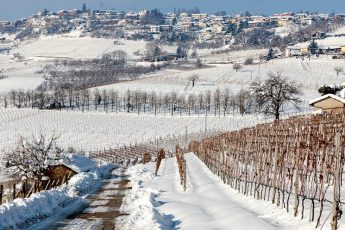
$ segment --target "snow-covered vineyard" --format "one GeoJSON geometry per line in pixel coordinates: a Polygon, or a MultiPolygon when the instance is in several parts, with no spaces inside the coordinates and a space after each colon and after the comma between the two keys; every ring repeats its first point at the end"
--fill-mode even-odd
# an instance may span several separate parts
{"type": "MultiPolygon", "coordinates": [[[[212,38],[207,27],[196,35],[173,34],[190,46],[171,41],[169,36],[158,36],[165,26],[129,27],[131,33],[150,30],[149,37],[131,37],[126,33],[104,35],[83,29],[83,24],[69,32],[46,34],[25,38],[25,33],[35,33],[35,29],[22,31],[22,39],[15,38],[15,34],[2,33],[1,26],[6,23],[0,21],[0,229],[121,229],[127,230],[184,229],[248,229],[345,230],[345,219],[343,212],[345,201],[344,173],[345,155],[345,23],[321,24],[314,28],[307,25],[276,25],[257,34],[257,43],[265,33],[277,47],[269,47],[263,44],[242,47],[235,35],[224,31],[212,38]],[[310,33],[313,28],[312,41],[302,42],[301,33],[310,33]],[[327,33],[313,30],[327,27],[327,33]]],[[[252,28],[237,32],[247,41],[246,37],[255,38],[257,21],[251,23],[252,28]]],[[[204,14],[190,14],[192,19],[202,26],[204,14]]],[[[97,12],[83,16],[93,17],[104,13],[97,12]]],[[[211,16],[212,20],[222,23],[218,16],[211,16]]],[[[286,14],[281,23],[291,19],[286,14]]],[[[88,21],[89,26],[97,26],[95,22],[88,21]]],[[[108,27],[115,21],[107,21],[108,27]]],[[[112,14],[105,11],[104,17],[112,14]]]]}
{"type": "Polygon", "coordinates": [[[151,115],[121,114],[98,112],[100,113],[67,111],[51,111],[24,109],[0,109],[0,148],[5,150],[13,147],[20,136],[24,136],[29,137],[38,133],[49,135],[53,133],[60,136],[59,140],[59,144],[64,148],[72,147],[81,151],[93,151],[114,148],[118,148],[124,145],[131,145],[159,140],[160,138],[164,138],[189,134],[219,131],[232,130],[255,124],[263,117],[250,115],[242,117],[241,115],[226,117],[185,116],[177,116],[163,115],[157,116],[151,115]]]}

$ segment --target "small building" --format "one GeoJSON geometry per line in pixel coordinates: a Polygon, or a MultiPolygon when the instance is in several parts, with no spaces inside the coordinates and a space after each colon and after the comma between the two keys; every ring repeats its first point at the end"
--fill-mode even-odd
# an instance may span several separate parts
{"type": "Polygon", "coordinates": [[[170,25],[160,25],[159,27],[159,31],[162,32],[170,32],[172,30],[172,26],[170,25]]]}
{"type": "Polygon", "coordinates": [[[70,179],[73,176],[79,173],[83,172],[87,172],[95,168],[96,168],[96,163],[88,158],[85,157],[81,155],[75,154],[71,154],[59,161],[59,163],[55,165],[48,167],[44,172],[44,176],[51,180],[60,180],[58,181],[66,180],[70,179]]]}
{"type": "Polygon", "coordinates": [[[77,174],[77,172],[70,168],[64,165],[57,165],[49,167],[44,173],[44,176],[48,177],[51,180],[60,180],[58,181],[66,180],[77,174]]]}
{"type": "Polygon", "coordinates": [[[160,31],[160,27],[155,25],[151,25],[150,28],[150,33],[159,33],[160,31]]]}
{"type": "Polygon", "coordinates": [[[180,13],[179,16],[180,18],[184,18],[188,17],[188,13],[184,12],[180,13]]]}
{"type": "Polygon", "coordinates": [[[204,19],[208,17],[208,14],[204,13],[200,13],[198,14],[192,14],[191,16],[193,20],[199,20],[204,19]]]}
{"type": "Polygon", "coordinates": [[[6,27],[10,25],[11,23],[8,21],[0,21],[0,27],[6,27]]]}
{"type": "Polygon", "coordinates": [[[341,108],[345,108],[345,99],[335,95],[331,94],[326,94],[328,95],[324,95],[309,102],[310,106],[314,107],[314,111],[321,111],[330,112],[341,108]]]}
{"type": "Polygon", "coordinates": [[[285,50],[285,55],[288,57],[299,56],[308,54],[309,50],[308,45],[306,44],[299,44],[295,45],[287,47],[286,52],[285,50]]]}
{"type": "Polygon", "coordinates": [[[344,54],[345,54],[345,45],[341,47],[341,53],[344,54]]]}

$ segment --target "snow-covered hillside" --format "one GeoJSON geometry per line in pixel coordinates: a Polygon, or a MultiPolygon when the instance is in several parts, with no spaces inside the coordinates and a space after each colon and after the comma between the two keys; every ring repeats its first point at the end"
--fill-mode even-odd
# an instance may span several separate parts
{"type": "MultiPolygon", "coordinates": [[[[10,77],[0,81],[0,92],[7,92],[13,89],[34,89],[43,82],[43,74],[36,73],[41,70],[46,64],[53,64],[54,60],[67,59],[82,59],[101,58],[105,53],[109,53],[115,50],[122,50],[126,52],[129,60],[139,60],[141,55],[145,53],[147,42],[141,40],[137,41],[125,40],[119,40],[102,38],[80,37],[78,33],[69,33],[69,34],[49,36],[42,36],[36,39],[13,42],[5,46],[11,48],[10,53],[4,52],[0,53],[0,73],[10,77]],[[13,57],[20,54],[20,59],[13,57]]],[[[169,52],[176,52],[176,46],[169,46],[161,45],[162,50],[169,52]]]]}
{"type": "Polygon", "coordinates": [[[260,118],[250,115],[243,117],[239,116],[215,117],[193,116],[163,116],[127,114],[86,113],[69,111],[46,111],[26,109],[0,109],[0,149],[13,147],[20,135],[29,137],[41,133],[45,134],[49,136],[53,133],[62,136],[59,140],[60,145],[65,148],[71,146],[80,150],[94,150],[115,147],[154,140],[160,137],[185,134],[187,129],[188,133],[205,132],[205,121],[207,130],[225,130],[236,129],[243,126],[254,125],[260,118]]]}
{"type": "Polygon", "coordinates": [[[47,64],[44,60],[37,60],[31,59],[20,61],[15,61],[12,55],[0,54],[0,69],[3,74],[9,78],[4,79],[0,79],[0,93],[4,92],[8,92],[13,89],[23,89],[25,90],[30,89],[30,90],[34,89],[41,84],[44,80],[42,74],[36,74],[43,66],[47,64]]]}
{"type": "Polygon", "coordinates": [[[149,92],[154,91],[158,93],[174,92],[183,93],[192,93],[205,92],[209,90],[213,91],[218,88],[222,89],[229,88],[233,93],[237,93],[241,88],[248,88],[251,82],[257,79],[264,80],[269,72],[279,72],[286,76],[290,79],[302,84],[303,88],[305,105],[307,106],[309,100],[319,95],[317,89],[325,84],[342,83],[345,79],[343,74],[337,76],[334,67],[344,65],[344,60],[334,60],[329,57],[322,57],[318,58],[304,59],[304,60],[293,58],[278,59],[266,63],[247,66],[243,66],[243,69],[236,73],[231,64],[220,65],[210,68],[188,71],[181,71],[176,73],[176,71],[166,72],[161,74],[157,73],[151,77],[134,81],[125,82],[99,87],[99,89],[114,89],[120,92],[124,93],[129,89],[145,90],[149,92]],[[192,87],[189,79],[193,74],[197,74],[201,77],[197,81],[195,87],[192,87]]]}
{"type": "Polygon", "coordinates": [[[18,44],[18,47],[12,50],[11,53],[19,53],[26,57],[64,58],[81,58],[79,59],[88,58],[100,58],[103,54],[108,53],[115,50],[122,50],[126,51],[130,58],[135,58],[132,52],[140,51],[144,50],[146,42],[142,41],[133,41],[123,40],[117,41],[113,39],[98,38],[82,37],[76,37],[64,36],[60,35],[58,36],[52,36],[42,37],[38,39],[33,40],[29,40],[18,44]]]}

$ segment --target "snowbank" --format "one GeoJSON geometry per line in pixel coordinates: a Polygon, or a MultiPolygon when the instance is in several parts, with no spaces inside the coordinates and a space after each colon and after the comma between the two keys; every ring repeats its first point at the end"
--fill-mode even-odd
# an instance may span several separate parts
{"type": "Polygon", "coordinates": [[[44,221],[52,217],[65,216],[74,211],[80,209],[85,203],[86,195],[94,192],[102,185],[102,176],[107,174],[111,168],[115,168],[117,166],[109,164],[99,168],[94,168],[89,172],[83,172],[72,177],[68,184],[58,188],[34,194],[29,198],[21,199],[16,199],[12,202],[4,204],[0,206],[0,229],[25,229],[41,221],[44,221]]]}
{"type": "Polygon", "coordinates": [[[154,210],[152,202],[152,198],[158,194],[158,190],[151,188],[144,188],[141,183],[141,180],[150,180],[154,178],[154,174],[152,170],[144,165],[140,164],[132,167],[127,172],[130,176],[132,186],[132,190],[127,194],[123,200],[123,204],[121,207],[120,211],[124,213],[130,213],[129,217],[118,217],[116,225],[125,230],[129,229],[134,230],[138,230],[147,229],[154,230],[159,229],[159,223],[156,222],[154,216],[155,218],[154,210]]]}

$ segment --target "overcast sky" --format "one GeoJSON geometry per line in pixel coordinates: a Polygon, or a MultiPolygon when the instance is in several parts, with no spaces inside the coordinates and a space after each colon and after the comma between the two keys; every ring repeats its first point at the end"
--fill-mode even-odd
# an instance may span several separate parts
{"type": "Polygon", "coordinates": [[[171,11],[175,8],[193,8],[197,5],[203,12],[212,13],[221,10],[226,10],[230,14],[236,14],[240,12],[249,11],[255,14],[271,14],[276,12],[295,11],[308,10],[308,11],[329,13],[334,12],[338,13],[345,12],[345,0],[0,0],[0,19],[5,20],[13,20],[19,18],[27,17],[45,8],[53,10],[70,9],[80,9],[84,1],[90,9],[113,9],[129,11],[130,10],[136,10],[158,8],[164,12],[171,11]]]}

